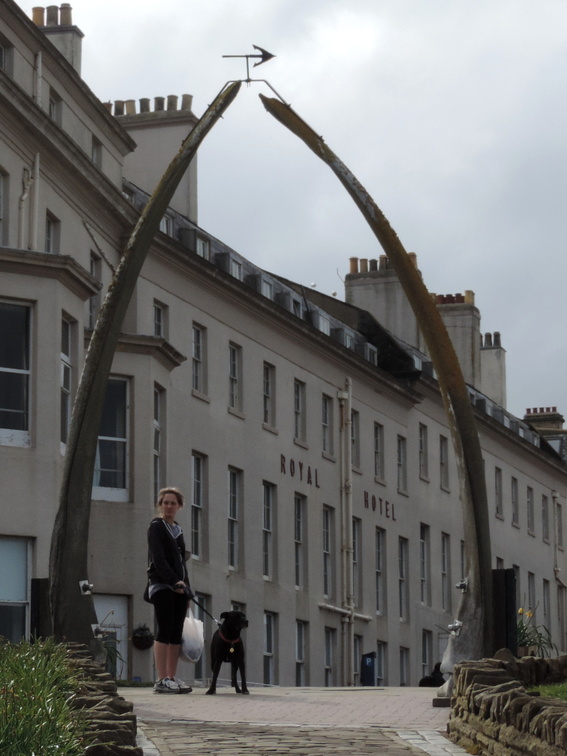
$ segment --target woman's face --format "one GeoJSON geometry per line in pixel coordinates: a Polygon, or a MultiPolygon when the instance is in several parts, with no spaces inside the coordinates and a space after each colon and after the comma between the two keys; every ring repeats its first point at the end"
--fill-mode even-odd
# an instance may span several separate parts
{"type": "Polygon", "coordinates": [[[178,511],[181,507],[176,495],[172,493],[166,493],[160,506],[161,512],[163,519],[170,523],[174,522],[178,511]]]}

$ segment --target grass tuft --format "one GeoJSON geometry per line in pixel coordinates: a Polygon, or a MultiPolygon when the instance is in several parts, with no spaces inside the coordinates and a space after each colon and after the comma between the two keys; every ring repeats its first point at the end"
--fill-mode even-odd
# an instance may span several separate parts
{"type": "Polygon", "coordinates": [[[78,681],[77,674],[71,668],[68,662],[65,648],[50,640],[39,642],[23,642],[18,644],[0,643],[0,753],[4,756],[46,756],[53,754],[60,756],[83,756],[85,745],[82,737],[84,730],[80,716],[72,710],[71,704],[78,681]]]}

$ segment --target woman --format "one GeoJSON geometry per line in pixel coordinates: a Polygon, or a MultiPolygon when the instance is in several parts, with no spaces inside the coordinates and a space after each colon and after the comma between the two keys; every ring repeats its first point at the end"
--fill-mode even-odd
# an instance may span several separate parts
{"type": "Polygon", "coordinates": [[[169,487],[160,490],[157,504],[159,515],[151,521],[148,531],[149,560],[148,575],[149,580],[148,591],[149,600],[154,606],[158,630],[154,650],[158,679],[154,686],[154,693],[187,693],[191,691],[190,687],[177,678],[176,674],[182,637],[183,626],[190,598],[194,595],[191,590],[185,561],[186,557],[183,531],[175,519],[184,502],[183,495],[177,488],[169,487]]]}

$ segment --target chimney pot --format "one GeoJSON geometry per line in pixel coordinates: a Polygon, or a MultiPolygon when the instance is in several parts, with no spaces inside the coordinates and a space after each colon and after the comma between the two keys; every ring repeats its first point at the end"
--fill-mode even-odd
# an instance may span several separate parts
{"type": "Polygon", "coordinates": [[[130,99],[125,101],[125,109],[126,115],[135,115],[136,113],[136,103],[134,99],[130,99]]]}
{"type": "Polygon", "coordinates": [[[350,259],[349,257],[350,267],[350,274],[354,274],[358,273],[358,258],[356,257],[351,257],[350,259]]]}
{"type": "Polygon", "coordinates": [[[155,97],[154,100],[154,109],[156,112],[165,110],[165,98],[163,97],[155,97]]]}
{"type": "Polygon", "coordinates": [[[72,26],[72,6],[68,3],[63,3],[60,8],[60,24],[63,26],[72,26]]]}
{"type": "Polygon", "coordinates": [[[177,109],[178,97],[175,95],[168,95],[167,100],[167,110],[170,111],[176,111],[177,109]]]}
{"type": "Polygon", "coordinates": [[[189,94],[183,94],[182,96],[182,100],[181,109],[184,110],[191,111],[192,107],[192,102],[193,96],[189,94]]]}
{"type": "Polygon", "coordinates": [[[369,262],[369,270],[372,271],[377,271],[378,269],[378,261],[375,259],[370,259],[369,262]]]}
{"type": "Polygon", "coordinates": [[[45,25],[45,7],[32,7],[32,18],[34,24],[41,27],[45,25]]]}
{"type": "Polygon", "coordinates": [[[379,268],[380,270],[384,270],[388,268],[388,259],[386,255],[380,255],[379,262],[379,268]]]}
{"type": "Polygon", "coordinates": [[[47,6],[47,26],[59,26],[59,7],[55,5],[50,5],[52,6],[47,6]]]}
{"type": "Polygon", "coordinates": [[[417,268],[417,254],[414,252],[409,252],[408,255],[415,268],[417,268]]]}
{"type": "Polygon", "coordinates": [[[140,101],[140,113],[145,113],[150,112],[150,98],[141,98],[140,101]]]}
{"type": "Polygon", "coordinates": [[[492,347],[493,343],[492,342],[492,334],[490,333],[486,333],[485,336],[485,346],[488,347],[492,347]]]}
{"type": "Polygon", "coordinates": [[[361,258],[360,261],[360,273],[364,273],[368,272],[368,259],[366,258],[361,258]]]}
{"type": "Polygon", "coordinates": [[[468,304],[474,305],[475,301],[475,296],[473,291],[471,290],[465,290],[465,303],[468,304]]]}
{"type": "Polygon", "coordinates": [[[501,336],[500,332],[494,332],[494,346],[500,347],[501,345],[501,336]]]}
{"type": "Polygon", "coordinates": [[[122,100],[116,100],[114,104],[114,115],[116,116],[120,116],[124,114],[124,101],[122,100]]]}

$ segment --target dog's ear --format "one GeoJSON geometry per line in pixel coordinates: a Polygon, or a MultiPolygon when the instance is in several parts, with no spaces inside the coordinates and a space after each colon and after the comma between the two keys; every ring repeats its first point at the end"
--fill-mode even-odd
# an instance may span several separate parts
{"type": "Polygon", "coordinates": [[[228,612],[222,612],[220,615],[220,619],[224,619],[228,616],[228,612]]]}

